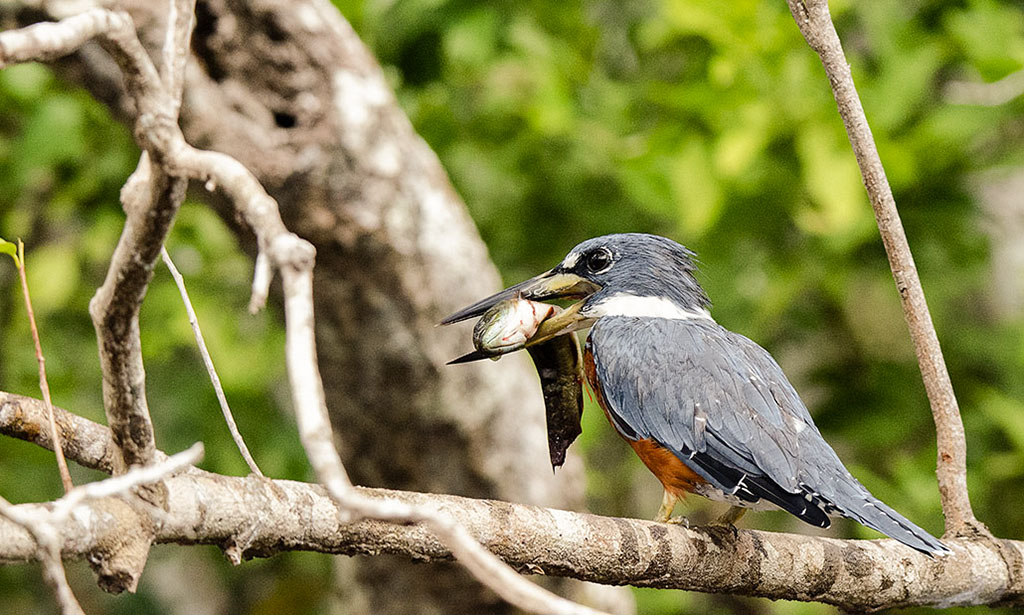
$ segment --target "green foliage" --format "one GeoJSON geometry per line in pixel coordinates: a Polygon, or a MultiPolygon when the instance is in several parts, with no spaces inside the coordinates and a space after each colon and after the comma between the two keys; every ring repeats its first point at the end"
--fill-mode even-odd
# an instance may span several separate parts
{"type": "MultiPolygon", "coordinates": [[[[336,0],[382,63],[415,127],[438,153],[509,282],[548,268],[583,238],[610,232],[645,231],[669,235],[698,251],[717,320],[769,347],[806,400],[820,427],[855,474],[880,497],[936,534],[943,528],[934,479],[934,427],[871,210],[823,72],[782,2],[675,0],[537,2],[440,0],[336,0]]],[[[992,266],[977,190],[985,171],[1024,164],[1024,99],[990,107],[952,104],[943,96],[950,80],[992,82],[1024,68],[1024,9],[1014,0],[913,0],[900,3],[830,3],[917,261],[964,416],[970,454],[968,478],[977,515],[1002,537],[1024,536],[1024,513],[1009,494],[1024,493],[1024,378],[1024,314],[1000,320],[993,309],[992,266]]],[[[102,422],[101,385],[87,303],[103,277],[124,220],[116,196],[139,156],[128,133],[85,93],[62,86],[43,66],[23,65],[0,70],[0,235],[31,239],[28,268],[55,402],[102,422]]],[[[282,398],[282,332],[274,313],[251,317],[245,311],[251,267],[228,230],[204,207],[186,204],[171,236],[169,251],[182,271],[242,431],[266,472],[301,479],[309,474],[282,398]]],[[[159,447],[172,452],[203,439],[209,470],[240,474],[247,470],[229,440],[170,277],[159,266],[141,316],[148,389],[159,447]]],[[[595,513],[652,517],[659,501],[659,485],[612,434],[597,406],[587,406],[580,446],[588,457],[588,488],[595,513]]],[[[220,572],[238,612],[322,607],[330,577],[327,557],[291,555],[220,572]]],[[[13,268],[0,269],[0,389],[34,395],[38,389],[32,348],[13,268]]],[[[15,501],[56,497],[61,491],[52,456],[33,445],[0,439],[0,468],[0,493],[15,501]]],[[[824,612],[826,607],[645,590],[637,593],[642,612],[824,612]]],[[[0,600],[22,611],[40,610],[37,569],[0,567],[0,600]]],[[[108,600],[93,589],[87,572],[73,573],[94,611],[160,611],[162,604],[145,578],[138,596],[108,600]]],[[[746,527],[809,531],[786,514],[762,513],[744,518],[746,527]]],[[[686,505],[698,522],[719,511],[693,497],[686,505]]],[[[838,522],[833,535],[877,536],[853,523],[838,522]]]]}
{"type": "Polygon", "coordinates": [[[20,260],[18,254],[18,245],[0,238],[0,254],[8,254],[14,262],[16,267],[20,267],[20,260]]]}

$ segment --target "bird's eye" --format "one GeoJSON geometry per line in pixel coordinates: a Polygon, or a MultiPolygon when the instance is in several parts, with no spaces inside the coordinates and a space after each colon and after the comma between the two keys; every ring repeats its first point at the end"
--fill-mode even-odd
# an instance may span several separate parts
{"type": "Polygon", "coordinates": [[[612,255],[608,249],[604,248],[600,248],[586,255],[586,266],[591,273],[600,273],[608,269],[612,263],[612,255]]]}

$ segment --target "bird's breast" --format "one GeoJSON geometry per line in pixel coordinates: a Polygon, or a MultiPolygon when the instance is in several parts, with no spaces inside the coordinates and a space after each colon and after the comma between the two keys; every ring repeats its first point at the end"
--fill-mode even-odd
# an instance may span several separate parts
{"type": "Polygon", "coordinates": [[[584,355],[584,365],[587,382],[597,402],[612,426],[620,436],[627,441],[647,468],[654,474],[667,490],[678,496],[698,490],[706,481],[689,467],[672,452],[653,439],[633,439],[628,437],[619,430],[610,413],[602,387],[599,381],[593,355],[590,344],[587,344],[584,355]]]}

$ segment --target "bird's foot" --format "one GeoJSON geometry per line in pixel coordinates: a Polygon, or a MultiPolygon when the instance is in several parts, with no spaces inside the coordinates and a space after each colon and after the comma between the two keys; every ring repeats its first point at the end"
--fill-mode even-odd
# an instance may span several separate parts
{"type": "Polygon", "coordinates": [[[672,523],[672,512],[679,497],[673,493],[667,490],[663,491],[663,499],[658,514],[654,519],[656,522],[667,523],[672,523]]]}
{"type": "Polygon", "coordinates": [[[720,526],[734,526],[737,521],[743,517],[747,510],[746,508],[735,506],[731,506],[728,510],[712,522],[711,525],[720,526]]]}
{"type": "Polygon", "coordinates": [[[688,518],[684,516],[677,516],[671,517],[662,522],[672,525],[680,525],[684,527],[689,529],[691,527],[688,518]]]}
{"type": "Polygon", "coordinates": [[[735,524],[746,512],[746,508],[735,506],[731,506],[728,510],[719,517],[713,521],[710,525],[716,527],[722,527],[731,530],[734,539],[738,538],[738,529],[735,524]]]}

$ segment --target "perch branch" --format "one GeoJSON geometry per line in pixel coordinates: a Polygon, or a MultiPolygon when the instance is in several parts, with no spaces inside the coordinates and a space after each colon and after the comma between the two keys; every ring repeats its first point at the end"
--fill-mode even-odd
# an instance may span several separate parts
{"type": "Polygon", "coordinates": [[[962,419],[916,268],[894,199],[837,33],[830,16],[827,0],[786,0],[804,38],[821,59],[857,160],[871,202],[911,335],[936,426],[937,440],[937,476],[947,536],[961,535],[967,532],[987,532],[974,516],[969,499],[966,478],[966,444],[962,419]]]}
{"type": "MultiPolygon", "coordinates": [[[[606,584],[680,589],[830,603],[852,612],[918,605],[943,606],[994,604],[1024,606],[1024,576],[1018,563],[1024,558],[1024,542],[957,538],[947,541],[954,553],[944,558],[931,559],[891,540],[841,540],[801,535],[710,527],[686,528],[639,520],[613,518],[495,501],[354,487],[352,492],[382,512],[412,510],[457,521],[473,540],[519,571],[562,576],[606,584]]],[[[352,555],[402,554],[418,561],[444,561],[461,554],[425,524],[408,524],[400,514],[395,522],[367,519],[354,523],[342,523],[343,508],[319,486],[291,481],[270,481],[253,477],[227,477],[192,469],[167,479],[168,507],[156,529],[155,542],[186,544],[213,544],[223,547],[235,562],[294,549],[352,555]]],[[[0,393],[0,432],[27,438],[46,424],[44,404],[28,398],[0,393]]],[[[113,534],[129,531],[122,523],[79,525],[71,515],[63,531],[65,557],[82,557],[113,534]]],[[[58,409],[58,419],[76,421],[77,433],[99,440],[86,447],[72,438],[65,443],[69,459],[101,466],[103,457],[95,452],[112,445],[109,430],[58,409]]],[[[31,537],[20,528],[0,523],[0,561],[22,561],[38,557],[31,537]]],[[[39,505],[20,505],[30,511],[39,505]]]]}

